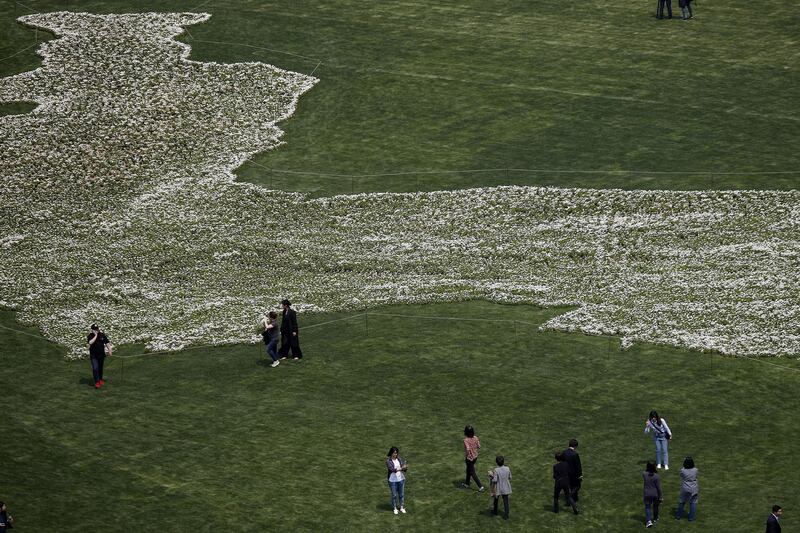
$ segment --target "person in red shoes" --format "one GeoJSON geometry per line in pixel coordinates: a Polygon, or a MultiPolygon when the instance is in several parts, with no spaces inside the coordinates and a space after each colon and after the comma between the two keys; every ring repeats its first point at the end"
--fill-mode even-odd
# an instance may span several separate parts
{"type": "Polygon", "coordinates": [[[90,332],[87,337],[87,341],[89,349],[90,361],[92,368],[94,383],[94,387],[97,389],[101,388],[105,383],[103,371],[104,361],[105,357],[111,355],[110,342],[105,333],[101,331],[97,324],[92,324],[90,328],[90,332]]]}

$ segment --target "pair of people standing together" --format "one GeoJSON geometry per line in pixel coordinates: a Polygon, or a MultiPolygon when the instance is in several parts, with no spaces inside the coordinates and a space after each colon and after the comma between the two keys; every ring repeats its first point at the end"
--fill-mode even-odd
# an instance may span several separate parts
{"type": "Polygon", "coordinates": [[[279,328],[277,322],[277,315],[274,311],[270,311],[262,320],[261,325],[263,329],[262,335],[267,352],[273,361],[271,365],[274,368],[280,364],[280,359],[285,359],[291,349],[293,359],[297,360],[301,359],[303,355],[300,348],[298,335],[299,331],[296,312],[295,310],[291,308],[291,303],[288,299],[284,299],[281,303],[283,309],[282,314],[282,318],[279,328]],[[281,343],[279,351],[278,347],[279,332],[281,343]]]}

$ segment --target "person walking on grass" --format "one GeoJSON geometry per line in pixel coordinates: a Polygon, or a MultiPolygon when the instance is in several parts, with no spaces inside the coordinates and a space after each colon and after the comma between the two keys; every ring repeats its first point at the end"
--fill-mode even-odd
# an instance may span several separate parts
{"type": "Polygon", "coordinates": [[[102,332],[97,324],[92,324],[87,339],[94,384],[94,389],[100,389],[105,383],[103,368],[105,358],[112,355],[112,351],[110,341],[104,332],[102,332]]]}
{"type": "Polygon", "coordinates": [[[782,515],[783,511],[780,505],[773,505],[771,514],[768,516],[766,524],[766,533],[781,533],[781,527],[779,521],[782,515]]]}
{"type": "Polygon", "coordinates": [[[406,513],[404,505],[404,496],[405,474],[408,468],[408,464],[403,458],[399,456],[399,451],[397,447],[393,446],[389,450],[386,461],[388,482],[391,494],[391,504],[394,514],[402,513],[406,513]]]}
{"type": "Polygon", "coordinates": [[[281,303],[283,308],[282,317],[280,328],[281,340],[281,344],[279,353],[281,359],[285,359],[290,349],[294,360],[298,360],[304,357],[300,348],[298,335],[299,331],[296,312],[291,307],[291,303],[288,299],[284,299],[281,303]]]}
{"type": "Polygon", "coordinates": [[[648,461],[645,470],[642,474],[644,483],[643,488],[643,497],[645,509],[646,527],[650,529],[659,519],[659,507],[663,499],[660,478],[656,471],[656,464],[652,461],[648,461]]]}
{"type": "Polygon", "coordinates": [[[503,519],[508,521],[510,509],[509,497],[512,492],[511,485],[512,476],[509,467],[505,466],[503,456],[497,456],[495,461],[497,466],[495,469],[489,471],[488,474],[490,479],[491,493],[493,497],[493,515],[498,516],[499,500],[502,496],[504,508],[503,519]]]}
{"type": "Polygon", "coordinates": [[[269,311],[263,318],[261,323],[263,328],[262,336],[265,344],[267,353],[273,361],[271,365],[273,367],[277,367],[280,363],[277,350],[277,346],[279,338],[279,328],[277,320],[277,314],[273,311],[269,311]]]}
{"type": "Polygon", "coordinates": [[[568,503],[572,508],[574,514],[579,514],[578,508],[570,492],[569,466],[563,453],[557,453],[555,456],[556,462],[553,466],[553,478],[554,482],[553,503],[553,509],[554,513],[559,513],[559,495],[563,491],[568,503]]]}
{"type": "Polygon", "coordinates": [[[680,520],[683,514],[685,503],[689,503],[688,521],[694,521],[696,517],[696,510],[699,492],[698,475],[698,471],[692,457],[686,457],[683,463],[683,467],[680,472],[681,486],[679,496],[679,504],[676,512],[675,519],[680,520]]]}
{"type": "Polygon", "coordinates": [[[569,467],[570,491],[572,498],[575,502],[579,502],[579,491],[581,487],[583,478],[582,471],[582,467],[580,457],[577,451],[578,443],[577,439],[574,438],[569,441],[568,448],[562,452],[569,467]]]}
{"type": "Polygon", "coordinates": [[[475,467],[478,457],[478,451],[480,448],[480,440],[475,434],[474,428],[468,424],[464,429],[464,437],[463,441],[465,456],[465,461],[466,469],[465,480],[462,484],[462,488],[469,488],[471,479],[473,479],[478,487],[478,492],[483,492],[485,488],[477,476],[475,467]]]}
{"type": "Polygon", "coordinates": [[[648,433],[652,432],[652,436],[656,447],[656,454],[657,468],[669,469],[668,442],[672,437],[672,433],[665,419],[660,416],[654,409],[650,413],[645,425],[644,433],[648,433]]]}

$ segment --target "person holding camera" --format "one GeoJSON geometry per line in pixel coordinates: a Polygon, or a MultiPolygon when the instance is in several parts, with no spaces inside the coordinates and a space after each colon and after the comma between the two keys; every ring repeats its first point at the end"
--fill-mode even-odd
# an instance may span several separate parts
{"type": "Polygon", "coordinates": [[[0,533],[5,533],[8,529],[12,529],[13,527],[14,518],[7,512],[7,508],[4,502],[0,501],[0,533]]]}
{"type": "Polygon", "coordinates": [[[105,356],[112,356],[112,350],[110,342],[105,333],[101,331],[97,324],[92,324],[87,339],[95,389],[100,389],[105,383],[103,370],[105,356]]]}
{"type": "Polygon", "coordinates": [[[403,458],[399,456],[399,451],[397,447],[393,446],[389,450],[386,461],[387,471],[387,476],[391,497],[391,505],[395,515],[401,513],[405,514],[404,499],[405,473],[408,468],[408,464],[403,458]]]}
{"type": "Polygon", "coordinates": [[[659,416],[657,412],[653,409],[650,413],[645,425],[644,433],[648,433],[652,432],[652,434],[656,449],[656,453],[657,467],[665,470],[669,470],[668,442],[672,437],[672,433],[665,419],[659,416]]]}

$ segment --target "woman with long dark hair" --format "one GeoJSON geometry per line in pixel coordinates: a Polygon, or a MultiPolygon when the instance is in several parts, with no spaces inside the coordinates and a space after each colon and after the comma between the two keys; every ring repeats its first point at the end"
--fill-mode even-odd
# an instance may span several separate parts
{"type": "Polygon", "coordinates": [[[399,456],[399,449],[393,445],[389,450],[386,461],[388,482],[391,493],[391,503],[395,516],[400,512],[405,514],[404,497],[405,473],[408,467],[407,463],[403,458],[399,456]]]}
{"type": "Polygon", "coordinates": [[[648,461],[645,470],[642,474],[644,483],[643,490],[643,497],[645,509],[646,523],[647,528],[652,527],[659,518],[659,507],[661,500],[663,502],[660,478],[656,471],[656,464],[652,461],[648,461]]]}
{"type": "Polygon", "coordinates": [[[475,467],[478,457],[478,451],[480,448],[480,440],[475,434],[474,428],[468,424],[464,429],[464,437],[463,441],[464,447],[466,471],[464,484],[463,482],[461,487],[469,488],[471,479],[474,479],[480,493],[484,491],[484,486],[480,481],[476,473],[475,467]]]}
{"type": "Polygon", "coordinates": [[[668,442],[672,437],[672,433],[665,419],[661,417],[655,410],[652,410],[645,425],[644,433],[651,433],[656,447],[656,456],[657,468],[669,469],[668,442]]]}

